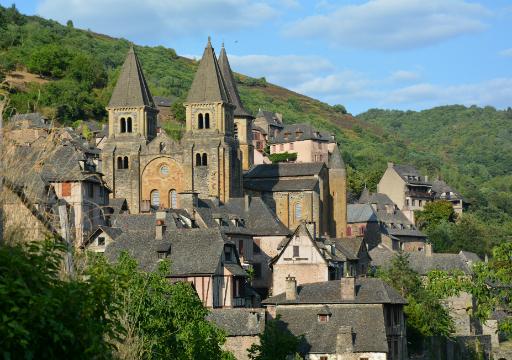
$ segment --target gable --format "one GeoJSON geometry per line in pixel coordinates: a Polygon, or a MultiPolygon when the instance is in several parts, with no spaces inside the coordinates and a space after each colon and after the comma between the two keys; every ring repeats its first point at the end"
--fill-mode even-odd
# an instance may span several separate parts
{"type": "Polygon", "coordinates": [[[287,264],[325,264],[326,262],[320,250],[303,224],[301,224],[291,238],[287,241],[277,257],[274,261],[274,265],[287,264]]]}

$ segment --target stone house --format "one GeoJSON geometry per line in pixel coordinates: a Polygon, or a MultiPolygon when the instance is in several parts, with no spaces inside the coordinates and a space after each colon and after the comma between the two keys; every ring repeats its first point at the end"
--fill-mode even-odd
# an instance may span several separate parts
{"type": "Polygon", "coordinates": [[[397,360],[407,359],[406,331],[403,307],[407,302],[396,291],[378,278],[343,278],[339,280],[314,283],[298,286],[294,277],[287,277],[285,291],[262,301],[270,318],[280,317],[280,324],[283,330],[298,336],[303,335],[303,340],[300,346],[300,354],[309,360],[359,360],[363,359],[382,360],[388,359],[397,360]]]}
{"type": "Polygon", "coordinates": [[[422,210],[425,204],[440,199],[447,200],[451,202],[456,212],[460,213],[467,207],[467,203],[461,195],[442,181],[438,180],[434,183],[429,182],[427,176],[422,176],[418,170],[412,166],[408,165],[400,165],[389,162],[386,170],[377,186],[377,192],[387,195],[398,207],[411,222],[415,223],[414,214],[414,210],[422,210]]]}
{"type": "Polygon", "coordinates": [[[294,277],[298,284],[304,284],[339,279],[345,276],[365,275],[371,260],[368,254],[365,243],[362,239],[326,239],[316,238],[310,230],[314,225],[310,223],[301,223],[292,236],[284,241],[278,248],[279,252],[277,256],[272,259],[270,263],[273,273],[272,294],[279,294],[285,290],[285,278],[290,275],[294,277]]]}
{"type": "MultiPolygon", "coordinates": [[[[368,244],[372,247],[378,244],[382,244],[393,250],[402,250],[408,252],[423,251],[427,236],[417,229],[415,225],[411,222],[391,199],[387,195],[379,193],[371,193],[365,188],[358,202],[361,204],[371,205],[373,211],[376,215],[379,223],[379,231],[378,235],[370,235],[374,239],[368,244]],[[378,240],[377,244],[373,240],[378,240]]],[[[367,228],[366,232],[369,232],[367,228]]],[[[375,228],[374,224],[372,227],[375,228]]]]}
{"type": "Polygon", "coordinates": [[[333,151],[335,146],[334,137],[329,134],[315,130],[310,124],[294,124],[292,125],[285,125],[272,139],[270,147],[270,154],[274,154],[286,152],[291,153],[297,153],[297,157],[296,162],[323,162],[327,163],[329,160],[329,153],[333,151]]]}
{"type": "Polygon", "coordinates": [[[264,331],[265,325],[265,310],[261,308],[238,308],[234,309],[212,309],[207,319],[214,323],[220,328],[225,331],[227,338],[223,348],[233,354],[237,360],[249,360],[248,354],[247,350],[254,344],[260,344],[259,335],[264,331]]]}
{"type": "Polygon", "coordinates": [[[153,96],[154,103],[157,109],[158,109],[157,122],[157,128],[162,128],[162,124],[171,120],[172,116],[171,111],[171,107],[173,103],[173,99],[167,97],[159,96],[155,96],[154,98],[153,96]]]}
{"type": "Polygon", "coordinates": [[[284,127],[283,122],[283,118],[282,114],[259,109],[259,110],[254,120],[254,128],[258,130],[263,132],[266,136],[266,141],[272,141],[279,133],[284,127]]]}
{"type": "Polygon", "coordinates": [[[378,218],[375,212],[370,204],[348,204],[347,207],[347,232],[346,230],[347,237],[359,238],[363,238],[370,249],[381,243],[381,233],[378,218]]]}

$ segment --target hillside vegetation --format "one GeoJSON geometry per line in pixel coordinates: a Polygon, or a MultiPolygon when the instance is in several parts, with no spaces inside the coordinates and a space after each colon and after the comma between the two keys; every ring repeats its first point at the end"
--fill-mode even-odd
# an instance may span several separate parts
{"type": "MultiPolygon", "coordinates": [[[[259,108],[282,113],[286,123],[309,123],[318,128],[335,134],[347,166],[351,198],[356,198],[365,185],[374,191],[388,161],[413,164],[432,177],[440,176],[457,189],[473,204],[474,241],[483,244],[478,252],[488,251],[491,245],[512,237],[512,110],[500,111],[490,107],[447,106],[419,112],[407,111],[371,110],[356,117],[347,114],[342,105],[333,106],[268,83],[264,78],[258,79],[236,74],[242,99],[247,109],[256,114],[259,108]]],[[[23,16],[14,7],[6,8],[0,6],[0,80],[5,76],[13,85],[5,115],[34,111],[39,111],[67,126],[77,120],[106,120],[105,108],[130,45],[129,41],[74,28],[70,21],[65,25],[35,16],[23,16]],[[32,78],[25,84],[15,77],[21,73],[32,78]]],[[[192,82],[197,62],[177,55],[174,50],[162,47],[146,47],[134,45],[153,95],[168,96],[178,100],[173,110],[178,119],[184,115],[180,106],[192,82]]]]}

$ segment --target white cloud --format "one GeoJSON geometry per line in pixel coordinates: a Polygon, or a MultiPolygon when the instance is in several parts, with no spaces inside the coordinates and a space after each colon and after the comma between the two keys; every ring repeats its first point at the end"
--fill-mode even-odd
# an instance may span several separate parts
{"type": "Polygon", "coordinates": [[[335,45],[359,48],[390,50],[413,48],[425,46],[437,43],[446,39],[469,33],[480,31],[485,28],[484,18],[491,12],[481,5],[460,0],[371,0],[361,4],[353,5],[344,5],[326,14],[309,16],[288,25],[284,32],[286,36],[315,39],[324,39],[335,45]]]}
{"type": "Polygon", "coordinates": [[[502,56],[507,57],[512,57],[512,48],[508,48],[510,49],[505,49],[499,52],[501,53],[498,53],[502,56]]]}
{"type": "Polygon", "coordinates": [[[421,76],[419,72],[417,71],[402,70],[398,70],[393,72],[390,76],[390,80],[396,82],[404,82],[418,80],[421,76]]]}
{"type": "Polygon", "coordinates": [[[129,38],[154,39],[164,35],[168,37],[200,34],[204,35],[216,32],[236,31],[240,29],[254,26],[277,15],[277,11],[264,1],[238,0],[198,0],[194,1],[182,0],[41,0],[37,9],[38,13],[43,16],[52,18],[61,22],[71,19],[77,27],[91,28],[95,31],[129,38]]]}
{"type": "Polygon", "coordinates": [[[321,57],[315,56],[309,56],[287,55],[280,56],[260,55],[247,55],[241,56],[233,55],[229,55],[230,63],[234,71],[255,77],[265,77],[268,81],[293,88],[316,77],[320,74],[334,71],[335,67],[327,60],[321,57]]]}

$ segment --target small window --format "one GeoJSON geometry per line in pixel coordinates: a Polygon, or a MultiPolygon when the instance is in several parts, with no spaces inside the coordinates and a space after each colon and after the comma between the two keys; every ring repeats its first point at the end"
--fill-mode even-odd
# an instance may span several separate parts
{"type": "Polygon", "coordinates": [[[300,255],[300,250],[299,246],[293,246],[293,257],[299,257],[300,255]]]}
{"type": "Polygon", "coordinates": [[[205,129],[209,129],[210,127],[210,120],[209,113],[207,113],[205,114],[205,118],[204,125],[205,129]]]}
{"type": "Polygon", "coordinates": [[[169,194],[169,203],[171,208],[176,209],[177,207],[177,194],[176,190],[172,189],[169,194]]]}
{"type": "Polygon", "coordinates": [[[279,150],[282,151],[284,151],[284,144],[280,144],[279,146],[279,150]]]}
{"type": "Polygon", "coordinates": [[[130,133],[132,132],[132,118],[130,117],[127,118],[127,122],[126,129],[127,127],[127,132],[130,133]]]}
{"type": "Polygon", "coordinates": [[[196,166],[201,166],[202,161],[201,159],[201,155],[202,154],[198,153],[196,155],[196,166]]]}
{"type": "Polygon", "coordinates": [[[169,175],[169,167],[166,165],[164,165],[160,167],[160,174],[165,177],[169,175]]]}
{"type": "Polygon", "coordinates": [[[293,142],[289,144],[289,148],[290,150],[294,150],[294,143],[293,142]]]}
{"type": "Polygon", "coordinates": [[[62,188],[61,193],[63,197],[66,196],[71,196],[71,183],[69,182],[65,182],[63,183],[62,184],[62,188]]]}
{"type": "Polygon", "coordinates": [[[301,203],[296,203],[295,206],[295,218],[297,221],[302,219],[302,207],[301,203]]]}
{"type": "Polygon", "coordinates": [[[160,205],[160,198],[159,191],[157,190],[153,190],[150,195],[151,199],[151,205],[158,208],[160,205]]]}
{"type": "Polygon", "coordinates": [[[347,226],[347,236],[352,236],[352,230],[351,226],[347,226]]]}
{"type": "Polygon", "coordinates": [[[260,243],[260,239],[254,239],[253,242],[253,253],[256,254],[260,254],[261,252],[260,243]]]}
{"type": "Polygon", "coordinates": [[[98,237],[98,246],[104,246],[105,244],[105,237],[98,237]]]}
{"type": "Polygon", "coordinates": [[[261,263],[255,263],[254,265],[253,263],[254,275],[254,279],[261,279],[262,277],[262,272],[261,263]]]}
{"type": "Polygon", "coordinates": [[[125,156],[123,160],[123,167],[124,169],[128,169],[129,167],[129,160],[127,156],[125,156]]]}
{"type": "Polygon", "coordinates": [[[318,317],[318,321],[321,322],[328,322],[329,320],[329,315],[325,314],[319,314],[318,317]]]}
{"type": "Polygon", "coordinates": [[[244,256],[244,240],[239,240],[239,244],[238,248],[239,254],[240,256],[244,256]]]}
{"type": "Polygon", "coordinates": [[[198,129],[203,129],[204,126],[203,115],[201,112],[198,116],[198,129]]]}
{"type": "Polygon", "coordinates": [[[89,198],[93,198],[94,196],[94,184],[89,182],[87,183],[86,184],[86,189],[87,195],[89,198]]]}
{"type": "Polygon", "coordinates": [[[126,131],[126,121],[124,117],[123,116],[120,120],[120,131],[121,133],[125,133],[126,131]]]}
{"type": "Polygon", "coordinates": [[[207,155],[208,154],[204,153],[202,155],[202,166],[207,166],[207,155]]]}
{"type": "Polygon", "coordinates": [[[227,248],[224,253],[225,261],[230,262],[232,261],[232,256],[231,249],[227,248]]]}
{"type": "Polygon", "coordinates": [[[238,139],[238,126],[235,122],[234,127],[234,138],[237,139],[238,139]]]}
{"type": "Polygon", "coordinates": [[[158,259],[165,259],[166,257],[166,252],[161,251],[159,252],[158,253],[158,259]]]}

